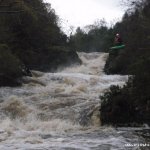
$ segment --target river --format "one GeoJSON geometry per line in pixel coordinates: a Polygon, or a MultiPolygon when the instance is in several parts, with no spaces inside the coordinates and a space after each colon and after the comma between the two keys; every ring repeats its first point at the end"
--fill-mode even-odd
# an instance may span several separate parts
{"type": "Polygon", "coordinates": [[[23,150],[127,150],[148,149],[149,147],[140,146],[137,144],[145,144],[145,139],[143,135],[147,134],[146,130],[150,129],[146,126],[139,128],[115,128],[111,126],[101,126],[99,115],[100,101],[99,96],[105,92],[112,85],[118,85],[123,86],[128,79],[128,76],[114,75],[108,75],[104,74],[103,70],[108,54],[104,53],[92,52],[94,53],[77,53],[82,61],[82,65],[76,65],[63,69],[58,70],[56,73],[45,73],[33,71],[34,77],[24,77],[25,82],[22,87],[4,87],[0,88],[0,150],[12,150],[16,149],[23,150]]]}

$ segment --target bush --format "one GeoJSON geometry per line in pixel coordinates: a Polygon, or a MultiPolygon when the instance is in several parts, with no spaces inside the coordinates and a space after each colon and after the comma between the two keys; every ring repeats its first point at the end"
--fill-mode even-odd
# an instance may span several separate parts
{"type": "Polygon", "coordinates": [[[126,85],[122,88],[118,86],[111,86],[109,91],[100,96],[101,102],[101,118],[102,124],[109,124],[118,125],[122,124],[123,125],[128,124],[132,125],[134,122],[139,123],[146,123],[150,124],[150,91],[149,93],[150,85],[150,80],[145,76],[141,78],[139,77],[141,76],[135,76],[130,78],[126,85]]]}
{"type": "Polygon", "coordinates": [[[131,112],[130,107],[131,107],[131,103],[128,100],[128,96],[130,95],[126,95],[125,91],[122,91],[120,87],[118,86],[111,86],[110,89],[111,90],[107,92],[102,96],[100,97],[101,101],[101,118],[102,124],[119,124],[131,122],[132,118],[133,117],[130,117],[131,112]]]}
{"type": "Polygon", "coordinates": [[[0,45],[0,65],[1,63],[0,68],[0,86],[11,85],[17,84],[16,79],[17,78],[18,78],[22,76],[21,65],[20,61],[12,54],[7,45],[1,44],[0,45]]]}

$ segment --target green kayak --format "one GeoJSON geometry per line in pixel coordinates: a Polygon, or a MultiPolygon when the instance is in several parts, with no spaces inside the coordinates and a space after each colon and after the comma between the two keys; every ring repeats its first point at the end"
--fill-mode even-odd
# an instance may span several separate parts
{"type": "Polygon", "coordinates": [[[118,45],[120,46],[115,46],[110,48],[110,50],[115,50],[122,49],[126,46],[124,45],[118,45]]]}

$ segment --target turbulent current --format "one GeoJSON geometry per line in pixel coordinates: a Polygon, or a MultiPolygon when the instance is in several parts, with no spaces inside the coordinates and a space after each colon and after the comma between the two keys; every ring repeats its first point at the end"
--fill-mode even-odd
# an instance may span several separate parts
{"type": "Polygon", "coordinates": [[[128,79],[128,76],[112,75],[104,75],[103,68],[108,55],[107,53],[99,53],[95,52],[93,53],[78,53],[79,56],[82,61],[82,65],[71,66],[55,73],[45,73],[33,71],[33,77],[24,77],[24,83],[22,87],[11,88],[9,87],[4,87],[0,88],[0,150],[12,150],[16,149],[23,150],[110,150],[143,149],[137,145],[137,144],[145,142],[143,137],[136,132],[141,130],[141,128],[134,129],[130,128],[114,128],[110,126],[101,126],[99,109],[101,103],[99,96],[105,92],[112,85],[118,85],[123,86],[128,79]],[[127,145],[129,144],[134,144],[136,145],[127,145]]]}

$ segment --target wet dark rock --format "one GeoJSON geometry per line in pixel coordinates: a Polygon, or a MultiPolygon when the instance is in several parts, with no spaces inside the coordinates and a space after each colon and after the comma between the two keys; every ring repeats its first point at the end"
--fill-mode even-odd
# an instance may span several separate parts
{"type": "Polygon", "coordinates": [[[22,69],[22,73],[24,76],[28,76],[32,77],[32,75],[31,71],[27,66],[23,65],[22,64],[21,71],[22,69]]]}
{"type": "Polygon", "coordinates": [[[80,116],[79,123],[80,125],[85,126],[89,126],[90,124],[90,120],[91,120],[90,116],[89,116],[85,113],[87,113],[87,110],[86,110],[82,112],[80,116]]]}
{"type": "Polygon", "coordinates": [[[44,135],[40,134],[41,138],[43,139],[47,139],[52,137],[52,135],[50,134],[44,134],[46,135],[42,134],[44,135]]]}

